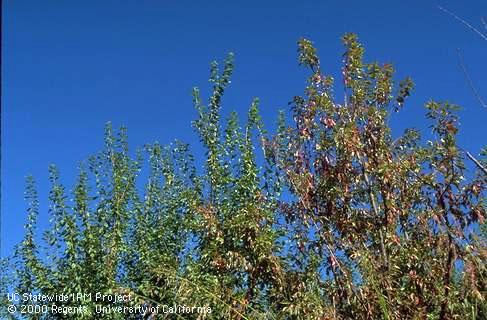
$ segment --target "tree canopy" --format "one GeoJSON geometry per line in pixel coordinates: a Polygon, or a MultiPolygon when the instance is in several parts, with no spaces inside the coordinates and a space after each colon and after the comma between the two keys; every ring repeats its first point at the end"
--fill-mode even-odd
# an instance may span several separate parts
{"type": "MultiPolygon", "coordinates": [[[[459,128],[455,105],[445,102],[426,102],[426,116],[430,119],[433,139],[426,141],[415,128],[407,130],[400,137],[393,137],[388,121],[391,112],[400,112],[414,86],[410,77],[395,83],[393,65],[363,62],[364,48],[353,33],[343,36],[344,45],[342,86],[345,93],[343,102],[334,97],[334,78],[322,73],[318,54],[310,40],[298,40],[298,62],[311,72],[303,95],[294,97],[289,112],[278,113],[278,131],[268,133],[259,114],[259,99],[253,101],[244,120],[233,113],[226,119],[221,118],[222,98],[233,73],[233,55],[229,55],[221,69],[215,61],[211,66],[210,81],[214,87],[206,104],[196,88],[192,99],[199,116],[192,124],[206,150],[204,162],[196,160],[187,144],[177,141],[171,145],[149,144],[133,153],[129,149],[125,127],[115,132],[110,124],[106,125],[104,149],[81,164],[76,184],[71,193],[61,184],[56,166],[49,167],[51,189],[49,196],[50,227],[39,242],[37,226],[39,204],[34,178],[28,177],[26,192],[28,218],[24,238],[11,262],[14,270],[2,280],[4,288],[10,292],[52,295],[87,293],[118,294],[133,297],[130,301],[70,300],[56,303],[63,309],[21,315],[30,319],[385,319],[480,319],[487,316],[485,227],[487,174],[480,169],[486,165],[486,152],[473,166],[457,142],[459,128]],[[206,308],[212,312],[188,313],[156,313],[151,307],[181,305],[206,308]],[[113,306],[144,306],[146,311],[130,313],[98,313],[98,307],[113,306]],[[60,310],[81,305],[86,312],[74,315],[60,310]],[[146,176],[143,190],[137,187],[142,176],[146,176]]],[[[33,308],[46,303],[29,300],[33,308]]],[[[21,316],[4,311],[4,318],[21,316]]],[[[12,304],[3,298],[2,305],[12,304]]]]}

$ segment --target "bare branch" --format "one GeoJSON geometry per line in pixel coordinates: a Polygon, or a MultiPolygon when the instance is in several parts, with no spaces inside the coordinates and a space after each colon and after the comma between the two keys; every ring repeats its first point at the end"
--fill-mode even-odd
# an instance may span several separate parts
{"type": "Polygon", "coordinates": [[[461,54],[459,49],[457,49],[457,54],[459,62],[459,64],[463,72],[469,86],[481,106],[487,109],[487,105],[483,99],[482,98],[475,86],[468,72],[464,63],[463,58],[461,54]]]}
{"type": "Polygon", "coordinates": [[[479,169],[481,169],[486,175],[487,173],[487,168],[486,168],[472,155],[467,151],[466,152],[467,157],[475,163],[479,169]]]}
{"type": "Polygon", "coordinates": [[[438,6],[439,9],[446,13],[450,15],[454,18],[459,21],[467,27],[479,35],[483,40],[487,41],[487,35],[483,33],[466,21],[455,14],[449,11],[441,6],[438,6]]]}
{"type": "Polygon", "coordinates": [[[487,22],[485,18],[483,17],[480,18],[482,24],[486,30],[487,32],[487,22]]]}

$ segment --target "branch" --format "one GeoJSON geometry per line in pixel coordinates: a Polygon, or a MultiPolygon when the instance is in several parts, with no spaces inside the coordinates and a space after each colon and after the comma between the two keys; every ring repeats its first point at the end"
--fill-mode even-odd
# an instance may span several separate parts
{"type": "MultiPolygon", "coordinates": [[[[450,15],[454,18],[459,21],[474,32],[478,34],[483,40],[487,41],[487,35],[483,33],[466,21],[455,14],[447,10],[441,6],[438,6],[439,9],[446,13],[450,15]]],[[[485,27],[485,20],[482,19],[482,20],[485,27]]]]}
{"type": "Polygon", "coordinates": [[[472,155],[467,151],[466,152],[467,157],[475,163],[480,170],[482,170],[487,176],[487,168],[486,168],[472,155]]]}
{"type": "Polygon", "coordinates": [[[482,98],[475,86],[469,74],[463,61],[463,58],[461,54],[459,49],[457,49],[457,54],[459,62],[459,64],[463,72],[468,84],[474,95],[482,107],[483,107],[487,109],[487,104],[482,98]]]}
{"type": "MultiPolygon", "coordinates": [[[[380,213],[380,210],[377,204],[375,194],[373,193],[371,184],[365,168],[365,164],[363,160],[361,159],[363,174],[364,179],[368,189],[368,192],[373,210],[376,217],[379,217],[380,213]]],[[[385,246],[384,238],[382,230],[382,226],[379,230],[380,242],[381,250],[385,264],[386,267],[388,267],[388,259],[387,252],[385,246]]],[[[387,218],[386,221],[387,223],[387,218]]]]}

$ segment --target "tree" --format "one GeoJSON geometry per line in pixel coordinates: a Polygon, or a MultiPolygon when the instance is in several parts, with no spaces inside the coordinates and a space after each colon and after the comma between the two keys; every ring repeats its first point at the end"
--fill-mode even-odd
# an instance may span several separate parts
{"type": "MultiPolygon", "coordinates": [[[[51,186],[50,199],[51,228],[45,233],[43,242],[35,241],[38,202],[33,179],[28,179],[27,196],[29,205],[25,239],[18,247],[15,258],[16,272],[9,285],[14,291],[53,294],[100,293],[130,297],[129,301],[71,300],[55,303],[59,308],[43,314],[29,314],[31,319],[139,319],[143,318],[224,319],[431,319],[480,318],[487,315],[485,300],[485,238],[478,236],[486,211],[485,198],[487,177],[480,169],[467,181],[463,155],[456,143],[458,128],[454,105],[429,101],[426,106],[436,139],[424,142],[417,131],[409,130],[395,140],[386,122],[390,113],[400,111],[414,86],[409,77],[394,86],[392,64],[363,63],[364,49],[353,33],[343,36],[345,47],[343,70],[344,101],[338,104],[333,96],[333,78],[322,73],[317,52],[309,40],[301,39],[298,43],[299,62],[312,71],[304,95],[293,99],[290,125],[284,112],[279,113],[277,134],[268,134],[259,115],[257,98],[251,104],[246,122],[241,126],[237,114],[233,112],[226,122],[221,121],[221,101],[233,71],[233,56],[229,55],[220,73],[217,63],[212,63],[210,80],[214,89],[205,107],[196,88],[193,93],[198,118],[193,124],[206,151],[204,163],[198,166],[187,144],[180,142],[164,147],[156,143],[148,145],[131,156],[124,127],[116,135],[107,124],[104,149],[81,166],[72,201],[68,201],[56,168],[50,167],[51,186]],[[167,313],[155,307],[174,304],[201,307],[200,313],[167,313]],[[124,313],[99,313],[100,307],[140,307],[124,313]],[[144,191],[138,190],[136,183],[142,169],[149,172],[144,191]]],[[[35,308],[46,304],[30,301],[35,308]]]]}
{"type": "Polygon", "coordinates": [[[483,222],[485,207],[481,196],[485,190],[485,176],[481,171],[476,178],[467,183],[464,178],[463,158],[456,144],[457,120],[453,112],[455,107],[447,103],[427,102],[428,117],[432,120],[436,140],[421,146],[418,131],[410,130],[394,141],[387,125],[387,116],[391,109],[399,110],[413,87],[409,78],[400,82],[396,98],[392,99],[393,86],[392,79],[393,70],[390,65],[366,64],[362,63],[363,49],[354,35],[345,35],[344,42],[346,47],[343,72],[347,98],[343,104],[333,102],[330,78],[322,75],[315,50],[307,40],[300,41],[300,61],[312,70],[305,97],[295,97],[294,102],[294,126],[281,144],[286,145],[286,152],[277,156],[288,186],[297,200],[285,207],[290,223],[298,226],[299,240],[295,241],[298,248],[296,260],[303,262],[301,269],[313,271],[304,278],[303,283],[327,274],[318,287],[323,288],[326,313],[352,319],[373,318],[451,318],[456,315],[463,317],[485,314],[485,303],[480,310],[470,311],[470,306],[484,303],[485,269],[481,266],[485,260],[485,243],[480,244],[471,226],[483,222]],[[466,265],[462,272],[458,266],[460,261],[466,265]]]}

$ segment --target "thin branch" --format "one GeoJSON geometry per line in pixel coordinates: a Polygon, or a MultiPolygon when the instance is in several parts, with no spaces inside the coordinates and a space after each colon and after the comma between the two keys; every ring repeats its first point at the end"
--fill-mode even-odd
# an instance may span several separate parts
{"type": "MultiPolygon", "coordinates": [[[[368,191],[372,207],[373,210],[376,217],[379,217],[380,213],[380,210],[378,204],[377,205],[375,194],[373,193],[371,184],[365,168],[365,162],[361,159],[364,180],[368,188],[368,191]]],[[[385,264],[386,267],[388,267],[388,259],[387,252],[385,246],[384,238],[382,230],[382,226],[379,230],[380,242],[381,250],[385,264]]],[[[386,221],[387,223],[387,218],[386,221]]]]}
{"type": "Polygon", "coordinates": [[[466,152],[467,157],[475,163],[480,170],[482,170],[487,176],[487,168],[486,168],[472,155],[467,151],[466,152]]]}
{"type": "Polygon", "coordinates": [[[482,98],[475,86],[468,72],[464,63],[463,58],[461,54],[459,49],[457,49],[457,54],[459,62],[459,64],[463,72],[468,84],[474,95],[482,107],[487,108],[487,105],[482,98]]]}
{"type": "Polygon", "coordinates": [[[487,22],[485,18],[483,17],[480,18],[482,24],[486,30],[487,32],[487,22]]]}
{"type": "Polygon", "coordinates": [[[478,34],[483,40],[487,41],[487,35],[483,33],[466,21],[455,14],[449,11],[441,6],[438,6],[439,9],[446,13],[450,15],[454,18],[459,21],[474,32],[478,34]]]}

